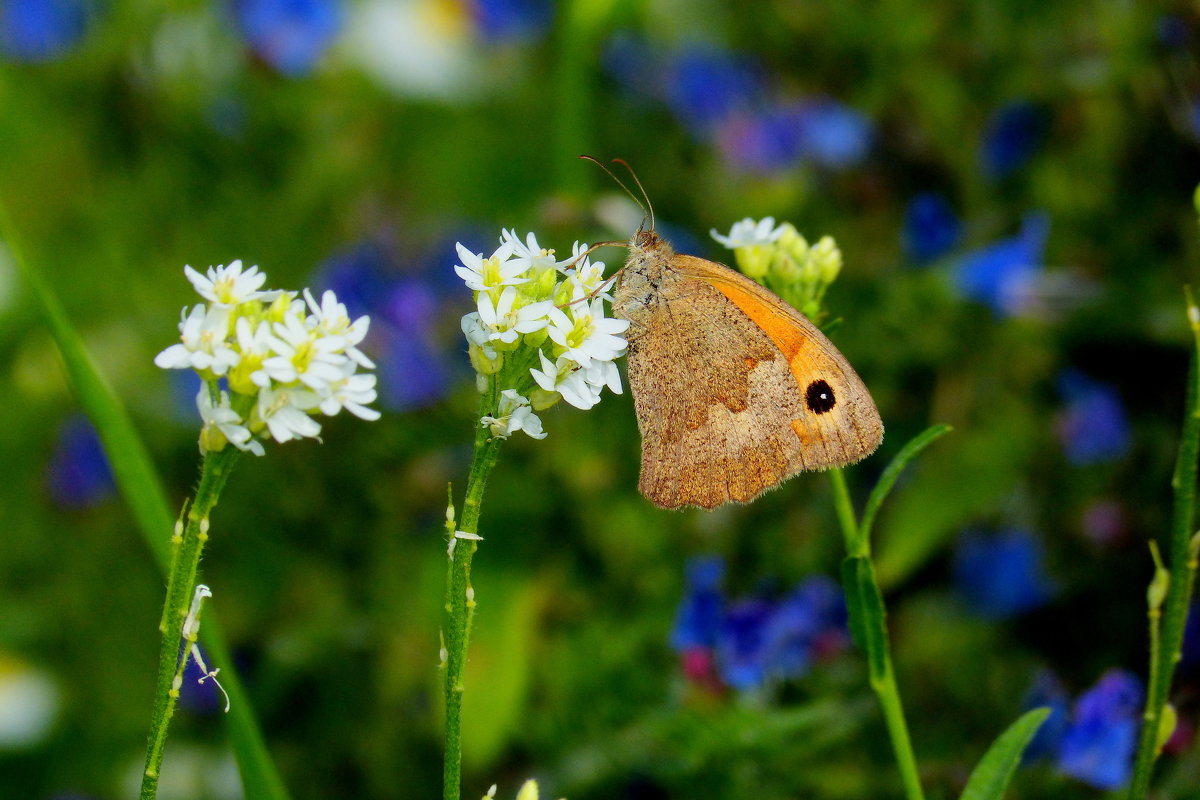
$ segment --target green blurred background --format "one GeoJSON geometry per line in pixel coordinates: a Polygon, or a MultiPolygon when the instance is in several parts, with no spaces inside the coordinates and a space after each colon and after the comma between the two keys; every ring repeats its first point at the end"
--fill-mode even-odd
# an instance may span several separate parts
{"type": "MultiPolygon", "coordinates": [[[[653,198],[661,229],[683,251],[729,261],[707,234],[747,215],[788,220],[809,237],[836,236],[846,267],[828,297],[837,343],[872,390],[888,430],[881,452],[847,473],[860,503],[890,456],[929,423],[955,425],[906,475],[879,521],[877,553],[916,750],[931,798],[956,796],[973,764],[1051,672],[1075,695],[1113,668],[1144,675],[1146,540],[1166,528],[1189,341],[1181,291],[1198,264],[1192,191],[1200,174],[1200,13],[1192,3],[710,2],[347,0],[0,0],[0,195],[30,263],[47,277],[143,436],[176,504],[190,492],[197,473],[195,387],[151,363],[177,336],[178,309],[196,300],[181,271],[244,259],[280,287],[335,287],[354,314],[371,313],[384,419],[328,421],[323,444],[297,442],[241,462],[219,505],[202,572],[231,641],[245,682],[284,780],[295,797],[425,798],[438,795],[441,771],[438,654],[446,483],[465,481],[477,399],[458,325],[471,297],[452,272],[455,240],[489,253],[504,225],[567,253],[574,240],[627,239],[641,215],[580,153],[628,159],[653,198]],[[1011,575],[1002,555],[973,560],[960,542],[990,542],[1001,531],[1029,545],[1011,575]]],[[[860,654],[842,647],[800,674],[747,689],[696,681],[670,643],[691,556],[721,555],[729,598],[774,597],[812,575],[836,575],[842,545],[824,477],[803,475],[751,505],[710,512],[659,512],[636,493],[638,433],[627,393],[584,413],[563,405],[542,415],[549,438],[506,444],[488,492],[474,577],[479,604],[466,695],[465,793],[539,776],[545,793],[574,798],[898,798],[901,793],[860,654]]],[[[0,255],[0,380],[6,401],[0,443],[0,797],[130,797],[141,765],[152,697],[163,581],[111,481],[36,308],[9,258],[0,255]]],[[[240,797],[235,769],[212,696],[194,696],[173,723],[162,797],[240,797]]],[[[1018,773],[1015,797],[1072,798],[1099,794],[1048,757],[1018,773]]],[[[1182,735],[1163,765],[1161,797],[1196,797],[1197,746],[1182,735]]],[[[1196,661],[1186,661],[1175,700],[1188,731],[1197,712],[1196,661]]]]}

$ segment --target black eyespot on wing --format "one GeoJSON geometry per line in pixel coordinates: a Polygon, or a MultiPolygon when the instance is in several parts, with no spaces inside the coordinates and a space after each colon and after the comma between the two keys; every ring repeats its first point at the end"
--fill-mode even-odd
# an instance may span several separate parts
{"type": "Polygon", "coordinates": [[[813,413],[820,414],[828,412],[835,406],[837,401],[832,388],[825,380],[816,380],[809,384],[805,392],[806,405],[813,413]]]}

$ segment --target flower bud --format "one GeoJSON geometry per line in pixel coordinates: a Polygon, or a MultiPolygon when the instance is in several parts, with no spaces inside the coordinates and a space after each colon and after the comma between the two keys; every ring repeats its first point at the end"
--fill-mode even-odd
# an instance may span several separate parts
{"type": "Polygon", "coordinates": [[[469,346],[469,356],[472,366],[478,375],[490,375],[498,373],[503,366],[504,361],[503,355],[491,347],[485,348],[472,342],[469,346]]]}
{"type": "Polygon", "coordinates": [[[760,280],[765,277],[771,265],[773,255],[776,249],[773,245],[746,245],[735,249],[735,258],[739,270],[754,280],[760,280]]]}

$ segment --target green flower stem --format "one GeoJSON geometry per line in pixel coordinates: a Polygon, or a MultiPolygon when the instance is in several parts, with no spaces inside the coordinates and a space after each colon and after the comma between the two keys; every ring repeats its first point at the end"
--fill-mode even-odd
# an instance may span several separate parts
{"type": "Polygon", "coordinates": [[[924,800],[917,765],[890,656],[886,626],[885,609],[873,566],[870,561],[870,539],[858,524],[842,469],[828,470],[834,496],[834,502],[846,545],[847,556],[843,571],[856,638],[866,651],[869,668],[869,682],[879,701],[904,787],[907,800],[924,800]]]}
{"type": "MultiPolygon", "coordinates": [[[[1147,697],[1129,796],[1130,800],[1140,800],[1148,795],[1153,769],[1163,743],[1160,738],[1164,712],[1176,666],[1181,656],[1182,643],[1197,566],[1196,552],[1193,544],[1198,455],[1200,451],[1200,367],[1197,354],[1200,350],[1200,324],[1193,318],[1192,327],[1196,341],[1191,360],[1186,395],[1186,411],[1173,481],[1174,503],[1169,546],[1169,580],[1162,611],[1150,604],[1151,647],[1147,697]]],[[[1196,309],[1188,292],[1189,313],[1196,309]]]]}
{"type": "Polygon", "coordinates": [[[155,699],[149,740],[140,796],[141,800],[153,800],[156,795],[170,719],[174,711],[179,689],[172,687],[176,676],[181,674],[187,655],[186,650],[180,655],[183,638],[183,626],[192,597],[202,550],[208,538],[209,517],[240,453],[231,445],[220,452],[207,454],[202,463],[201,476],[194,500],[186,512],[181,539],[172,545],[173,556],[168,581],[168,587],[160,629],[162,634],[155,699]]]}
{"type": "MultiPolygon", "coordinates": [[[[477,541],[465,538],[451,538],[453,550],[448,569],[445,605],[446,617],[444,629],[445,665],[445,740],[443,786],[443,800],[460,800],[461,766],[461,717],[465,667],[475,603],[470,577],[471,560],[477,548],[477,541]]],[[[498,456],[501,440],[492,436],[487,428],[477,425],[472,462],[460,519],[455,530],[469,534],[477,534],[483,496],[487,481],[498,456]]],[[[489,389],[481,399],[479,418],[495,413],[497,397],[496,381],[493,377],[489,389]]]]}

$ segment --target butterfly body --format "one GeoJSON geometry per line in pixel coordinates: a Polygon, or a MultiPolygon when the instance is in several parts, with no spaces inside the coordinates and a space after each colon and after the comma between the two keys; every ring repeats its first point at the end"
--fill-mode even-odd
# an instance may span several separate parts
{"type": "Polygon", "coordinates": [[[769,291],[739,273],[713,262],[677,253],[651,229],[635,235],[614,297],[613,314],[628,321],[628,372],[642,439],[641,492],[660,507],[692,505],[710,509],[729,501],[746,502],[798,472],[844,465],[867,457],[882,441],[882,421],[868,392],[854,370],[816,326],[769,291]]]}

